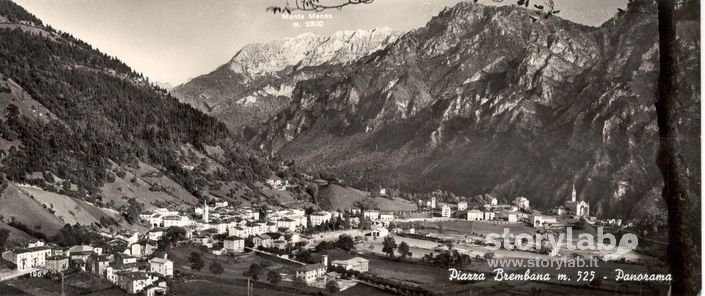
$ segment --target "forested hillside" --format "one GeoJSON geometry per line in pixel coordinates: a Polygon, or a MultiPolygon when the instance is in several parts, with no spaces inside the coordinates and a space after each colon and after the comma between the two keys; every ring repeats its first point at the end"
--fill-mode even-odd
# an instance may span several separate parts
{"type": "MultiPolygon", "coordinates": [[[[43,25],[38,19],[11,1],[0,0],[0,73],[5,84],[16,83],[36,101],[57,117],[49,120],[28,114],[12,102],[2,112],[0,135],[4,142],[19,144],[2,147],[2,171],[10,181],[33,184],[92,201],[100,201],[100,189],[105,183],[114,181],[115,173],[111,161],[122,167],[136,167],[141,162],[150,164],[194,194],[219,182],[236,181],[251,181],[269,176],[269,166],[233,136],[222,123],[185,104],[179,102],[119,60],[102,53],[68,34],[43,25]],[[207,156],[207,147],[216,147],[223,152],[218,158],[218,170],[205,170],[183,164],[179,153],[186,144],[207,156]],[[46,176],[55,176],[65,181],[57,186],[49,186],[53,181],[31,178],[36,173],[46,176]]],[[[15,101],[9,88],[4,87],[0,90],[10,101],[15,101]]]]}

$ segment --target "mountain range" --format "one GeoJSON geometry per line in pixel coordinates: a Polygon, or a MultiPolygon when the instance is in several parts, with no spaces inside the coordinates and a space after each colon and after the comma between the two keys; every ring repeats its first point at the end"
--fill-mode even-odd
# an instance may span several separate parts
{"type": "Polygon", "coordinates": [[[293,37],[260,44],[251,44],[244,47],[227,63],[210,73],[193,79],[175,88],[172,93],[183,102],[188,103],[208,114],[219,118],[235,131],[239,131],[244,127],[256,125],[267,120],[281,111],[292,101],[292,92],[298,81],[306,80],[323,75],[328,67],[341,67],[390,44],[401,34],[388,28],[379,28],[370,30],[342,31],[329,36],[325,36],[308,33],[293,37]]]}
{"type": "MultiPolygon", "coordinates": [[[[633,217],[636,205],[653,204],[658,198],[662,182],[655,161],[658,140],[654,105],[658,72],[657,21],[655,15],[641,13],[649,1],[633,1],[626,10],[598,27],[589,27],[555,17],[532,19],[533,11],[507,5],[498,7],[462,2],[439,13],[423,27],[401,35],[380,34],[378,41],[363,47],[335,39],[344,46],[319,51],[309,49],[327,38],[310,35],[244,47],[230,62],[175,89],[174,94],[183,101],[219,118],[234,132],[243,134],[253,146],[293,161],[307,170],[329,172],[363,188],[394,187],[413,192],[430,191],[438,188],[469,196],[490,193],[510,202],[515,196],[526,196],[536,208],[548,208],[563,204],[575,185],[579,199],[590,202],[593,215],[633,217]],[[336,48],[365,48],[351,51],[339,60],[336,48]]],[[[681,13],[678,24],[679,55],[679,99],[684,110],[679,118],[687,163],[700,163],[699,146],[699,20],[681,13]]],[[[700,171],[695,167],[690,169],[691,184],[700,184],[700,171]]]]}

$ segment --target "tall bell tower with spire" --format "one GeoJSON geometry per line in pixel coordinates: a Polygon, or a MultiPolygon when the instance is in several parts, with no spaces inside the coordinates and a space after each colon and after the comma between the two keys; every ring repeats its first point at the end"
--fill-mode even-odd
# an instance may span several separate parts
{"type": "Polygon", "coordinates": [[[208,205],[206,200],[204,200],[204,206],[203,219],[205,223],[209,223],[209,210],[208,205]]]}
{"type": "Polygon", "coordinates": [[[575,186],[575,182],[573,182],[572,188],[572,192],[571,196],[572,196],[571,200],[572,202],[576,202],[577,200],[577,194],[575,186]]]}
{"type": "Polygon", "coordinates": [[[564,206],[569,213],[577,217],[589,216],[589,203],[583,200],[578,202],[577,197],[577,193],[575,185],[575,181],[573,181],[571,195],[571,199],[565,202],[564,206]]]}

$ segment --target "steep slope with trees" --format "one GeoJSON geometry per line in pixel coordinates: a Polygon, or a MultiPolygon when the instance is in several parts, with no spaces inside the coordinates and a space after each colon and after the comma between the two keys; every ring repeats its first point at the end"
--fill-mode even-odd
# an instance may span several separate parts
{"type": "MultiPolygon", "coordinates": [[[[103,207],[121,209],[131,195],[125,191],[123,200],[115,196],[104,199],[111,192],[121,190],[136,190],[130,186],[141,186],[172,203],[197,204],[199,198],[206,198],[210,189],[233,183],[245,184],[268,177],[271,173],[268,162],[246,146],[219,121],[177,100],[117,59],[102,53],[67,33],[54,30],[11,1],[0,0],[0,13],[5,21],[0,28],[0,94],[4,108],[0,120],[0,153],[2,178],[5,190],[8,181],[17,184],[28,184],[103,207]],[[133,184],[114,188],[105,187],[117,181],[133,184]]],[[[141,194],[139,202],[151,206],[150,194],[141,194]]],[[[100,215],[85,218],[99,220],[100,215]]]]}

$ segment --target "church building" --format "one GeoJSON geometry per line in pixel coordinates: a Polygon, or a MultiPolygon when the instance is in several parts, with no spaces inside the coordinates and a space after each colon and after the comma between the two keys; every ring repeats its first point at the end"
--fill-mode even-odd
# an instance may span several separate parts
{"type": "Polygon", "coordinates": [[[589,216],[589,203],[582,201],[577,201],[577,194],[575,184],[573,184],[571,200],[565,202],[564,206],[569,214],[578,217],[589,216]]]}

